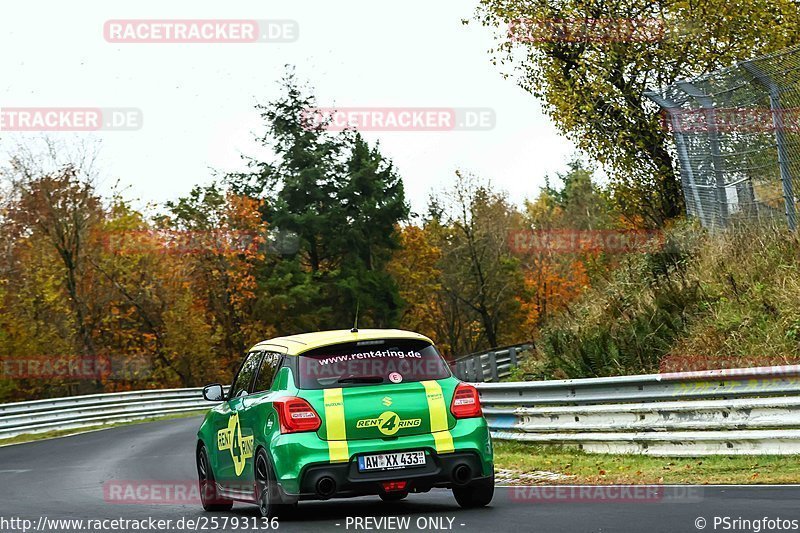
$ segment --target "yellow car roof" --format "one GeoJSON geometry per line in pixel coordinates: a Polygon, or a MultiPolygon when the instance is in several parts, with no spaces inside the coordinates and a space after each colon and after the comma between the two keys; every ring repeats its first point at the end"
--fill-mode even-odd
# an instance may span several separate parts
{"type": "Polygon", "coordinates": [[[298,355],[309,350],[321,347],[350,342],[389,339],[404,339],[423,340],[434,344],[429,338],[418,333],[395,329],[362,329],[355,332],[348,330],[337,330],[306,333],[281,337],[263,341],[255,345],[251,350],[267,350],[280,352],[289,355],[298,355]]]}

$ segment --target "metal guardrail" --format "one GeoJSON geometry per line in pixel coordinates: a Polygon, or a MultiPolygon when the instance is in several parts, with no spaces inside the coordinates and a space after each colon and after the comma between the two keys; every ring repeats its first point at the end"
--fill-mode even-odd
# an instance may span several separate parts
{"type": "Polygon", "coordinates": [[[451,365],[454,374],[461,380],[473,382],[497,382],[510,376],[511,369],[517,365],[520,357],[533,348],[533,344],[520,344],[467,355],[456,359],[451,365]]]}
{"type": "Polygon", "coordinates": [[[590,452],[631,453],[666,456],[741,455],[771,454],[784,455],[800,453],[800,365],[789,366],[584,379],[535,382],[477,383],[482,403],[494,439],[574,446],[590,452]]]}
{"type": "MultiPolygon", "coordinates": [[[[531,443],[576,446],[590,452],[629,453],[670,456],[769,454],[800,454],[800,365],[791,366],[532,382],[476,383],[493,438],[531,443]]],[[[212,404],[202,399],[202,388],[126,392],[41,400],[0,405],[0,439],[25,434],[99,426],[172,414],[209,410],[212,404]]]]}
{"type": "Polygon", "coordinates": [[[50,431],[78,429],[139,420],[175,414],[207,410],[215,405],[203,399],[202,388],[155,390],[90,395],[50,399],[4,404],[0,404],[0,439],[9,438],[23,434],[36,434],[50,431]]]}

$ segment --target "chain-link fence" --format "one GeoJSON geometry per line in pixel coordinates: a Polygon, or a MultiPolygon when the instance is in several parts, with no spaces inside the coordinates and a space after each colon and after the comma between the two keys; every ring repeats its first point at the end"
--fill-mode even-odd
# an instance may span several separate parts
{"type": "Polygon", "coordinates": [[[744,62],[732,67],[693,80],[675,83],[659,91],[649,91],[645,94],[663,109],[664,126],[673,134],[688,215],[699,218],[704,227],[713,228],[726,227],[737,219],[782,221],[795,230],[800,190],[800,46],[779,53],[744,62]]]}

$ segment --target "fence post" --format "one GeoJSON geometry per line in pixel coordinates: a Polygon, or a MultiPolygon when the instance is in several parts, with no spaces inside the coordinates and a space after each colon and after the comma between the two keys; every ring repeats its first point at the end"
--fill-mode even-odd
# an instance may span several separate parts
{"type": "Polygon", "coordinates": [[[782,184],[787,222],[790,229],[794,231],[796,227],[796,211],[792,179],[789,164],[790,158],[787,149],[784,133],[783,114],[780,102],[780,89],[778,84],[752,62],[742,62],[742,67],[753,75],[758,82],[768,90],[770,105],[778,156],[778,162],[782,184]]]}
{"type": "Polygon", "coordinates": [[[688,214],[699,218],[703,228],[713,224],[713,220],[707,220],[704,211],[703,201],[700,197],[684,135],[678,114],[681,110],[679,104],[662,96],[654,91],[646,91],[644,94],[667,112],[672,126],[672,131],[678,156],[682,186],[688,214]],[[692,201],[689,201],[689,191],[692,196],[692,201]]]}
{"type": "Polygon", "coordinates": [[[497,356],[496,352],[492,351],[488,353],[488,363],[490,372],[491,382],[499,382],[499,375],[497,365],[497,356]]]}
{"type": "Polygon", "coordinates": [[[708,130],[708,137],[714,170],[715,180],[715,196],[718,204],[720,224],[723,227],[727,226],[728,220],[728,205],[727,194],[725,184],[723,160],[719,142],[718,131],[716,120],[716,114],[712,99],[706,94],[690,83],[686,82],[680,82],[676,85],[681,88],[685,93],[697,101],[704,110],[706,118],[708,130]]]}

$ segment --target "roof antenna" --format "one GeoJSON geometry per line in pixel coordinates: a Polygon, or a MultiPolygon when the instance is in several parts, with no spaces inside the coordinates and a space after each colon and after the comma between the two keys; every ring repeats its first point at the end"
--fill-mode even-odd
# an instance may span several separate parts
{"type": "Polygon", "coordinates": [[[357,299],[357,305],[353,328],[349,331],[352,333],[358,333],[358,322],[359,306],[359,302],[357,299]]]}

